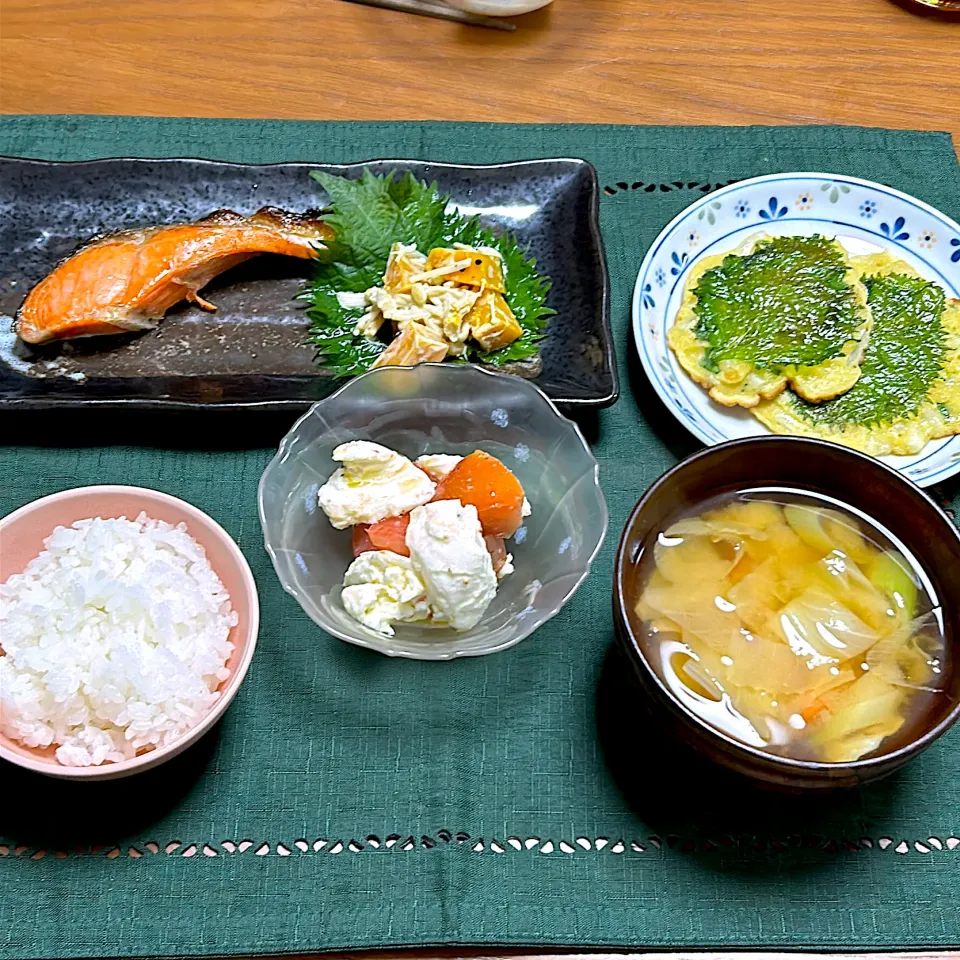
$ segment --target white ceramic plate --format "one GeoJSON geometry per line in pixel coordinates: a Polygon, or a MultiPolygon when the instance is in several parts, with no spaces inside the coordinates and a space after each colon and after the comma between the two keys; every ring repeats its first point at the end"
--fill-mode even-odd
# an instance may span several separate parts
{"type": "Polygon", "coordinates": [[[548,5],[552,0],[445,0],[449,5],[466,11],[483,15],[498,16],[513,16],[527,13],[541,8],[548,5]]]}
{"type": "MultiPolygon", "coordinates": [[[[664,229],[646,255],[638,276],[633,299],[633,335],[645,371],[661,399],[685,427],[707,444],[770,432],[746,410],[718,405],[682,371],[666,342],[666,332],[676,316],[690,269],[702,256],[732,251],[752,234],[791,235],[821,234],[838,238],[851,253],[860,254],[886,249],[913,266],[922,276],[943,286],[949,297],[960,298],[960,225],[923,202],[881,184],[850,177],[821,173],[787,173],[767,175],[739,182],[698,199],[664,229]]],[[[881,457],[923,487],[960,473],[960,436],[932,441],[913,457],[881,457]]]]}

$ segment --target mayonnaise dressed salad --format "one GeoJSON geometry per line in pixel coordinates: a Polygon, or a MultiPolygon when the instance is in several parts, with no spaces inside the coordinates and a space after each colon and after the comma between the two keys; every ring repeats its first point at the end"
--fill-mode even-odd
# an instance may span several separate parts
{"type": "Polygon", "coordinates": [[[518,531],[531,508],[515,475],[497,459],[479,450],[469,455],[427,454],[413,461],[387,447],[368,441],[350,441],[335,448],[332,458],[342,464],[318,491],[318,502],[335,529],[352,529],[355,559],[345,573],[341,599],[346,613],[372,630],[392,637],[395,623],[431,623],[465,631],[477,626],[496,593],[499,580],[513,572],[512,558],[504,543],[518,531]]]}

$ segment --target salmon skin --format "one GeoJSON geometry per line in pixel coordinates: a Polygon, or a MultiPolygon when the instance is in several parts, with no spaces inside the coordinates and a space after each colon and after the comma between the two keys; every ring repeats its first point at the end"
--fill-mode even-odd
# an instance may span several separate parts
{"type": "Polygon", "coordinates": [[[319,219],[265,207],[249,217],[227,210],[218,211],[195,223],[148,227],[120,232],[93,240],[63,262],[29,292],[14,321],[19,337],[33,345],[53,340],[142,330],[154,328],[167,310],[185,298],[208,310],[217,309],[197,293],[219,274],[262,252],[312,259],[334,232],[319,219]]]}

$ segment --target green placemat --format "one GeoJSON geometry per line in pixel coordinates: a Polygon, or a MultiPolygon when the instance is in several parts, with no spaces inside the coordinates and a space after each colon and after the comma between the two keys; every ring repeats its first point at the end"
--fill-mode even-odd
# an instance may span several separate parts
{"type": "MultiPolygon", "coordinates": [[[[62,159],[108,156],[199,156],[238,161],[356,161],[384,155],[477,163],[570,154],[592,160],[603,182],[602,223],[612,276],[613,318],[625,390],[617,406],[584,423],[596,449],[611,513],[611,533],[591,579],[559,616],[520,647],[486,659],[437,664],[387,660],[323,636],[277,584],[261,543],[255,505],[256,482],[286,424],[249,424],[241,441],[193,417],[163,430],[146,415],[122,429],[98,417],[4,421],[4,439],[33,444],[0,449],[0,512],[66,487],[97,482],[141,483],[186,498],[219,519],[249,556],[261,590],[263,626],[252,672],[219,730],[178,760],[126,782],[68,786],[0,766],[3,810],[0,814],[0,950],[5,958],[249,954],[373,946],[464,943],[655,947],[941,947],[960,944],[960,732],[946,737],[899,776],[876,786],[820,800],[753,793],[672,755],[619,698],[623,672],[611,654],[610,579],[614,540],[630,508],[652,480],[695,444],[653,398],[632,356],[628,299],[642,255],[661,227],[704,189],[763,172],[825,169],[885,181],[960,217],[960,170],[947,135],[841,128],[672,128],[310,123],[96,118],[0,118],[0,153],[62,159]],[[156,446],[123,446],[132,428],[156,446]]],[[[957,483],[942,492],[957,505],[957,483]]]]}

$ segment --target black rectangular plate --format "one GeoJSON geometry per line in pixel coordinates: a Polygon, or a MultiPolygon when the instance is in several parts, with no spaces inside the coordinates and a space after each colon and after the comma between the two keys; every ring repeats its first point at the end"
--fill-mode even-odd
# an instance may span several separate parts
{"type": "Polygon", "coordinates": [[[557,311],[542,346],[542,370],[533,381],[558,403],[580,407],[607,406],[618,398],[618,385],[609,318],[609,285],[599,225],[597,176],[592,165],[580,159],[551,159],[486,166],[463,166],[405,160],[381,160],[343,166],[311,164],[243,165],[188,159],[113,159],[84,162],[55,162],[0,157],[0,385],[0,410],[105,406],[138,409],[246,408],[299,411],[330,393],[337,380],[315,364],[303,305],[293,299],[312,269],[308,261],[260,256],[220,276],[203,291],[219,308],[211,314],[185,302],[171,309],[157,330],[32,347],[18,340],[11,330],[12,317],[31,287],[93,236],[145,225],[195,221],[222,207],[247,215],[266,205],[299,212],[324,206],[326,195],[308,173],[315,169],[356,177],[366,167],[379,174],[408,170],[422,180],[433,182],[465,213],[476,213],[492,229],[512,231],[553,283],[548,303],[557,311]]]}

